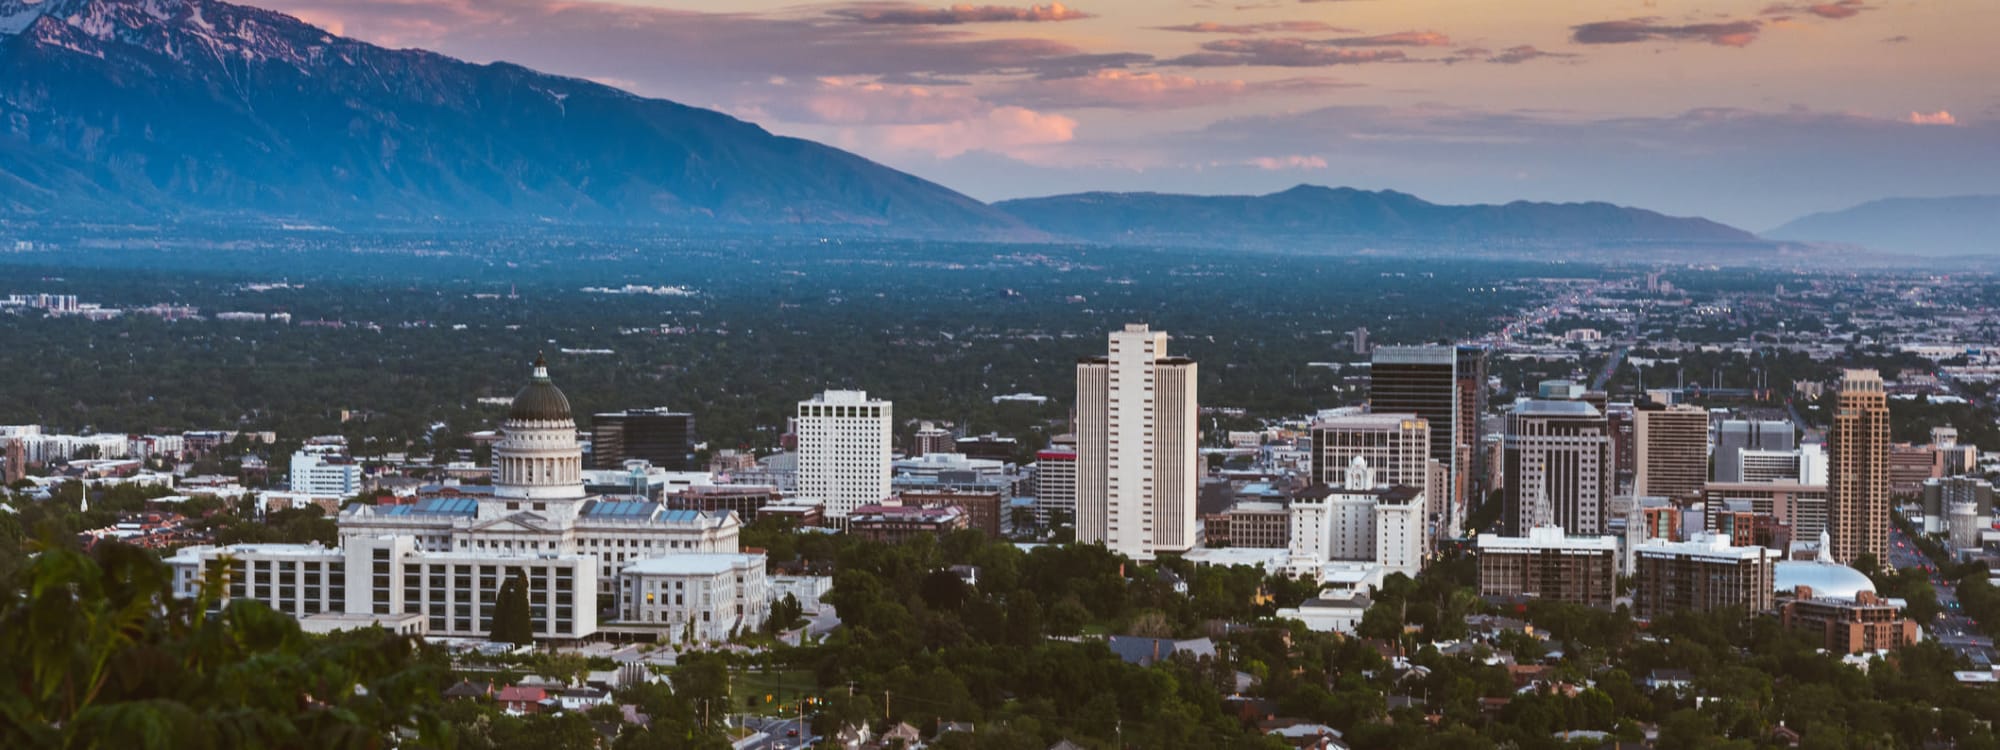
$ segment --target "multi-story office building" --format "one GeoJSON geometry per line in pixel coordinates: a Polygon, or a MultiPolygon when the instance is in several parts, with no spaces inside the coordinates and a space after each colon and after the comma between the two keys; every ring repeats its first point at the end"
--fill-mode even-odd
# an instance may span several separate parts
{"type": "Polygon", "coordinates": [[[608,470],[622,468],[628,460],[644,460],[657,467],[670,471],[695,471],[695,424],[694,415],[661,407],[595,414],[592,418],[592,463],[594,468],[608,470]]]}
{"type": "Polygon", "coordinates": [[[1679,543],[1654,538],[1639,545],[1636,551],[1634,615],[1647,619],[1682,610],[1708,611],[1738,606],[1750,614],[1770,610],[1773,598],[1775,568],[1781,557],[1780,551],[1762,546],[1734,546],[1723,536],[1704,534],[1679,543]]]}
{"type": "Polygon", "coordinates": [[[1613,494],[1631,494],[1636,472],[1636,438],[1635,434],[1636,406],[1630,402],[1611,402],[1602,411],[1606,419],[1607,429],[1612,439],[1614,471],[1613,494]]]}
{"type": "Polygon", "coordinates": [[[1750,478],[1745,453],[1755,452],[1763,456],[1766,463],[1771,463],[1774,457],[1790,456],[1790,478],[1798,479],[1795,449],[1795,430],[1791,422],[1779,420],[1724,420],[1718,429],[1714,458],[1714,481],[1728,483],[1765,480],[1750,478]]]}
{"type": "Polygon", "coordinates": [[[1942,464],[1938,451],[1932,445],[1916,445],[1905,443],[1891,443],[1887,457],[1890,491],[1893,497],[1914,497],[1919,493],[1924,482],[1939,476],[1936,471],[1942,464]]]}
{"type": "Polygon", "coordinates": [[[893,409],[890,401],[870,399],[865,391],[827,391],[798,404],[796,419],[798,497],[823,501],[826,518],[839,525],[858,506],[883,503],[892,493],[893,409]]]}
{"type": "Polygon", "coordinates": [[[1502,598],[1533,597],[1596,606],[1609,606],[1616,593],[1618,541],[1612,536],[1567,536],[1562,528],[1545,526],[1530,529],[1526,536],[1515,537],[1481,534],[1478,539],[1481,596],[1502,598]]]}
{"type": "MultiPolygon", "coordinates": [[[[1484,476],[1484,452],[1476,449],[1483,444],[1480,419],[1486,408],[1486,348],[1475,346],[1387,346],[1375,348],[1371,364],[1370,407],[1373,412],[1387,414],[1416,414],[1429,424],[1431,457],[1444,467],[1449,484],[1437,491],[1447,496],[1440,504],[1464,509],[1478,489],[1473,481],[1484,476]]],[[[1455,510],[1448,515],[1462,518],[1463,510],[1455,510]]]]}
{"type": "Polygon", "coordinates": [[[362,468],[344,454],[344,445],[309,445],[292,455],[290,469],[291,492],[319,497],[349,498],[361,492],[362,468]]]}
{"type": "MultiPolygon", "coordinates": [[[[168,561],[175,572],[176,595],[193,596],[207,569],[220,567],[231,576],[223,600],[250,597],[300,617],[308,629],[379,624],[400,631],[452,637],[482,637],[491,632],[493,612],[501,587],[515,577],[526,581],[536,637],[555,640],[583,639],[607,628],[669,640],[684,640],[691,622],[698,638],[718,632],[709,624],[726,623],[725,630],[762,624],[763,603],[709,600],[716,608],[709,611],[679,610],[666,620],[627,622],[623,613],[649,611],[619,597],[645,588],[622,584],[634,564],[667,557],[694,564],[711,555],[741,562],[737,542],[740,523],[736,514],[665,509],[660,502],[588,494],[584,486],[581,449],[567,398],[550,381],[544,362],[537,360],[532,382],[515,397],[496,446],[491,492],[432,497],[401,506],[353,505],[339,516],[340,548],[327,549],[312,545],[246,545],[186,548],[168,561]]],[[[763,563],[739,566],[738,591],[762,591],[763,563]]]]}
{"type": "Polygon", "coordinates": [[[1508,477],[1501,522],[1506,533],[1515,534],[1539,526],[1557,526],[1585,535],[1598,535],[1605,530],[1604,509],[1613,493],[1613,446],[1605,418],[1586,402],[1522,400],[1509,417],[1505,446],[1505,473],[1508,477]]]}
{"type": "Polygon", "coordinates": [[[934,453],[950,453],[955,451],[955,439],[951,432],[928,421],[922,421],[914,435],[910,453],[911,458],[915,458],[934,453]]]}
{"type": "Polygon", "coordinates": [[[1849,564],[1862,554],[1872,554],[1877,560],[1885,559],[1889,529],[1890,480],[1888,466],[1890,429],[1887,397],[1881,377],[1876,370],[1847,370],[1840,385],[1832,427],[1827,433],[1829,512],[1829,528],[1834,559],[1849,564]]]}
{"type": "Polygon", "coordinates": [[[750,484],[727,484],[723,485],[702,485],[686,487],[664,497],[669,510],[694,511],[713,514],[735,513],[745,524],[755,522],[762,508],[782,501],[782,495],[775,486],[750,484]]]}
{"type": "Polygon", "coordinates": [[[1213,548],[1231,547],[1246,548],[1284,548],[1290,545],[1293,520],[1292,509],[1282,502],[1253,501],[1238,501],[1222,512],[1204,516],[1204,534],[1206,546],[1213,548]]]}
{"type": "Polygon", "coordinates": [[[1770,518],[1772,523],[1785,531],[1785,536],[1793,540],[1810,540],[1818,538],[1827,528],[1828,508],[1827,488],[1821,485],[1805,485],[1790,481],[1711,483],[1704,488],[1708,506],[1712,508],[1725,508],[1738,501],[1747,501],[1750,512],[1756,515],[1770,518]]]}
{"type": "Polygon", "coordinates": [[[1993,514],[1994,487],[1984,478],[1960,476],[1927,480],[1921,488],[1921,507],[1923,515],[1923,532],[1930,535],[1942,535],[1948,533],[1948,522],[1951,509],[1957,506],[1969,504],[1975,517],[1986,517],[1990,519],[1993,514]]]}
{"type": "Polygon", "coordinates": [[[1698,494],[1708,478],[1708,412],[1704,409],[1688,405],[1660,406],[1649,404],[1638,407],[1634,415],[1635,459],[1633,494],[1640,496],[1682,497],[1698,494]]]}
{"type": "Polygon", "coordinates": [[[1198,479],[1197,365],[1191,360],[1167,355],[1168,335],[1137,323],[1109,335],[1109,356],[1086,358],[1077,364],[1077,541],[1103,544],[1120,553],[1148,560],[1160,552],[1182,552],[1195,546],[1198,479]]]}
{"type": "Polygon", "coordinates": [[[1077,491],[1077,454],[1074,436],[1064,435],[1053,438],[1049,447],[1039,452],[1034,467],[1035,489],[1035,510],[1039,524],[1052,525],[1061,522],[1074,523],[1076,515],[1077,491]]]}
{"type": "Polygon", "coordinates": [[[1751,482],[1802,481],[1801,464],[1802,456],[1799,450],[1782,450],[1739,449],[1734,451],[1735,466],[1730,475],[1734,479],[1725,479],[1718,469],[1716,482],[1751,482]]]}
{"type": "Polygon", "coordinates": [[[1014,462],[1021,446],[1016,438],[1000,436],[996,433],[988,433],[983,435],[960,438],[954,442],[954,452],[976,460],[988,460],[1004,463],[1014,462]]]}

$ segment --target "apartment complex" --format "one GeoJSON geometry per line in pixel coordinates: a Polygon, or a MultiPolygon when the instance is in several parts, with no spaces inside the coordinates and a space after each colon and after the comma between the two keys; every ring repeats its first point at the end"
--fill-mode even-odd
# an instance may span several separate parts
{"type": "Polygon", "coordinates": [[[1649,540],[1636,547],[1634,614],[1647,619],[1682,610],[1709,611],[1730,607],[1740,607],[1752,613],[1768,610],[1772,605],[1776,566],[1782,556],[1778,550],[1756,545],[1737,546],[1724,536],[1704,534],[1688,541],[1649,540]]]}
{"type": "Polygon", "coordinates": [[[1843,563],[1851,563],[1862,554],[1871,554],[1877,559],[1885,559],[1889,529],[1890,482],[1888,460],[1890,429],[1887,398],[1882,379],[1876,370],[1846,370],[1840,385],[1832,427],[1827,432],[1829,513],[1828,525],[1834,558],[1843,563]]]}
{"type": "Polygon", "coordinates": [[[1541,598],[1588,605],[1610,605],[1616,593],[1618,539],[1608,536],[1568,536],[1560,527],[1544,526],[1530,529],[1527,535],[1516,537],[1482,534],[1478,539],[1481,596],[1500,598],[1541,598]]]}

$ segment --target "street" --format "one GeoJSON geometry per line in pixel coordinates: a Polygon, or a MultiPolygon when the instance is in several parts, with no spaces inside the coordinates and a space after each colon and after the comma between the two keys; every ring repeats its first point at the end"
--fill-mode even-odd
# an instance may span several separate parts
{"type": "Polygon", "coordinates": [[[1942,610],[1938,618],[1930,623],[1920,623],[1929,638],[1964,656],[1976,665],[1982,667],[1991,665],[1995,657],[1992,639],[1980,634],[1976,624],[1958,609],[1955,590],[1935,569],[1935,564],[1923,555],[1922,551],[1904,535],[1901,529],[1892,526],[1890,537],[1889,564],[1899,570],[1917,567],[1930,569],[1929,576],[1942,610]]]}

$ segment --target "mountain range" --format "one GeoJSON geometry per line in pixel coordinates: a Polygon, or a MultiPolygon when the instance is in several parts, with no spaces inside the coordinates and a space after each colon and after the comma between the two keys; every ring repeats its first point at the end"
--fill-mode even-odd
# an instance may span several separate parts
{"type": "Polygon", "coordinates": [[[0,218],[59,221],[305,222],[339,226],[528,222],[649,226],[705,231],[836,233],[943,238],[1330,247],[1475,243],[1490,247],[1550,246],[1615,247],[1675,245],[1771,247],[1752,235],[1720,224],[1600,203],[1442,206],[1400,193],[1303,186],[1263,197],[1093,193],[988,203],[817,142],[779,136],[728,115],[504,63],[475,64],[420,50],[393,50],[328,33],[285,14],[213,0],[0,0],[0,218]]]}
{"type": "Polygon", "coordinates": [[[1935,256],[2000,254],[2000,195],[1929,198],[1895,198],[1873,201],[1843,210],[1811,214],[1764,233],[1768,239],[1845,244],[1904,254],[1935,256]]]}

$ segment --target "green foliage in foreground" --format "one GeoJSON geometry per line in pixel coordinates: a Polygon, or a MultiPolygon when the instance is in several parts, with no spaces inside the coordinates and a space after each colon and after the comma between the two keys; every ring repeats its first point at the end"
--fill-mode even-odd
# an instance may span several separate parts
{"type": "Polygon", "coordinates": [[[441,656],[416,640],[372,628],[324,638],[303,634],[295,620],[252,602],[234,602],[212,614],[213,599],[173,599],[168,568],[149,552],[114,543],[99,544],[90,555],[47,542],[9,583],[0,610],[0,734],[0,745],[8,748],[75,747],[159,748],[381,748],[395,736],[422,746],[443,744],[446,725],[432,712],[449,671],[441,656]]]}

